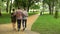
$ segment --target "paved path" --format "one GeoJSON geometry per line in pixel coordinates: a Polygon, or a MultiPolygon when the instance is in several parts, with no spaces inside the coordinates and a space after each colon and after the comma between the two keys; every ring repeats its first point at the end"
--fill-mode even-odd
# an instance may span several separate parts
{"type": "MultiPolygon", "coordinates": [[[[13,31],[12,26],[12,24],[1,24],[0,27],[0,34],[39,34],[39,33],[31,31],[31,27],[34,22],[38,17],[38,15],[34,15],[29,17],[28,16],[27,27],[25,31],[20,31],[18,33],[17,29],[16,31],[13,31]]],[[[22,30],[22,26],[21,29],[22,30]]],[[[16,27],[17,27],[17,26],[16,25],[16,27]]]]}

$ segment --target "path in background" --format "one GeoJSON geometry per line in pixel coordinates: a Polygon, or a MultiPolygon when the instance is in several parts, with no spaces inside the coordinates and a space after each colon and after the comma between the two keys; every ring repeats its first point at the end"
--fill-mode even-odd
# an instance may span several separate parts
{"type": "MultiPolygon", "coordinates": [[[[13,31],[12,26],[12,24],[1,24],[0,27],[0,34],[39,34],[39,33],[31,31],[32,24],[33,24],[38,17],[40,15],[33,15],[29,17],[28,16],[27,27],[25,31],[19,31],[20,32],[16,31],[13,31]]],[[[22,28],[20,29],[22,30],[22,28]]],[[[17,26],[16,25],[16,27],[17,27],[17,26]]]]}

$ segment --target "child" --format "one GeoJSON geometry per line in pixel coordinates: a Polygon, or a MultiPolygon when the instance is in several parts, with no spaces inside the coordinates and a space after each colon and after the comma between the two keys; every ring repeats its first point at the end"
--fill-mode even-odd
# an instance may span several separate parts
{"type": "Polygon", "coordinates": [[[23,32],[25,30],[27,23],[27,21],[28,13],[26,9],[24,9],[23,14],[24,14],[23,17],[22,22],[23,28],[23,32]]]}
{"type": "Polygon", "coordinates": [[[15,26],[16,24],[16,15],[14,15],[15,11],[15,9],[13,9],[13,13],[11,13],[11,18],[13,29],[14,30],[16,30],[15,26]]]}

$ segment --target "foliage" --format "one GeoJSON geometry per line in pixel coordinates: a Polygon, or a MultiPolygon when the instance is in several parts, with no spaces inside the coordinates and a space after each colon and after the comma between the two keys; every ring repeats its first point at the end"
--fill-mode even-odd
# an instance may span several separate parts
{"type": "Polygon", "coordinates": [[[0,24],[4,24],[11,23],[10,14],[2,14],[2,16],[0,16],[0,24]]]}
{"type": "Polygon", "coordinates": [[[0,8],[2,8],[2,0],[0,0],[0,8]]]}
{"type": "Polygon", "coordinates": [[[14,6],[16,7],[20,6],[18,7],[23,7],[24,8],[29,6],[29,7],[34,4],[34,1],[39,2],[36,0],[14,0],[14,6]]]}
{"type": "Polygon", "coordinates": [[[39,9],[41,7],[39,5],[33,4],[31,7],[31,9],[39,9]]]}

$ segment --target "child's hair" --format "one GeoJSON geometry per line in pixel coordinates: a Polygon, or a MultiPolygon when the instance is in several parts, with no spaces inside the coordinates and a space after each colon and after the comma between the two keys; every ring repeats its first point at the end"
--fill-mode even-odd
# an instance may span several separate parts
{"type": "Polygon", "coordinates": [[[14,11],[15,11],[15,9],[11,9],[14,11]]]}

